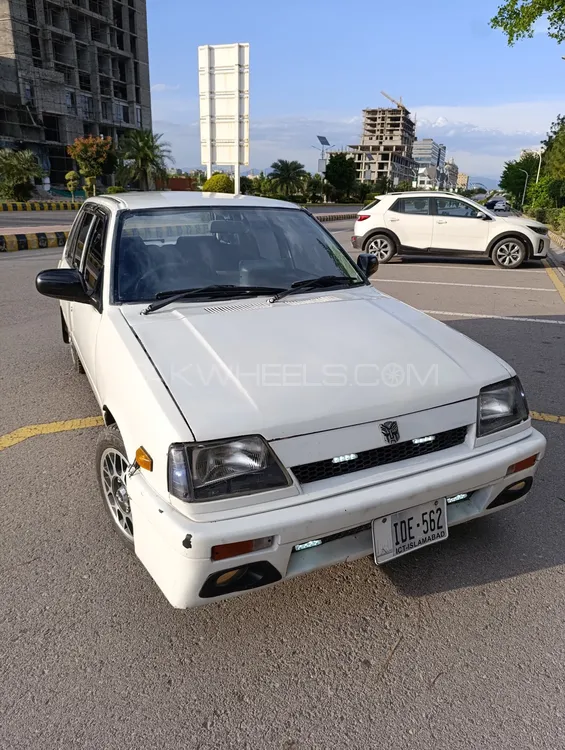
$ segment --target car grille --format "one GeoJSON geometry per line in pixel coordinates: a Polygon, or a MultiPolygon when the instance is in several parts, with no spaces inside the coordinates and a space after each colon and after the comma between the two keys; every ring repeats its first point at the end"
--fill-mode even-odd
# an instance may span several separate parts
{"type": "Polygon", "coordinates": [[[291,470],[300,484],[306,484],[352,473],[438,452],[462,444],[466,438],[467,427],[463,426],[437,434],[433,442],[414,444],[411,440],[393,445],[389,445],[364,451],[357,454],[357,458],[339,463],[333,463],[332,459],[328,459],[292,467],[291,470]]]}

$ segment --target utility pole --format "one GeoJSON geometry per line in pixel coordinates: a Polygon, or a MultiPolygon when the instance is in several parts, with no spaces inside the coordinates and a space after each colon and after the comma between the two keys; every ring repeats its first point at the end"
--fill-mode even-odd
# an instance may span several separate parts
{"type": "Polygon", "coordinates": [[[529,178],[529,174],[526,170],[520,169],[517,170],[523,172],[526,176],[522,200],[521,202],[521,206],[522,208],[525,202],[526,192],[528,184],[529,178]]]}

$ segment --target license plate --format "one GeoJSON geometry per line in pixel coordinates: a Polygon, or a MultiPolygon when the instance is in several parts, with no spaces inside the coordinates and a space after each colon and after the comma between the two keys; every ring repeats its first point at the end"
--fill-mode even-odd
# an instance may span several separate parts
{"type": "Polygon", "coordinates": [[[373,520],[373,539],[375,563],[381,564],[434,543],[445,540],[448,536],[448,532],[446,508],[446,498],[420,505],[373,520]]]}

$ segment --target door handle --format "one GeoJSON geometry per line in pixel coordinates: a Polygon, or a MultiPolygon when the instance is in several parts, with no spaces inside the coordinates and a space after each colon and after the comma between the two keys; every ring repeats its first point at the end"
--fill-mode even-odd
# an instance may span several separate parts
{"type": "Polygon", "coordinates": [[[399,218],[390,218],[389,221],[392,222],[398,222],[399,220],[399,218]]]}
{"type": "Polygon", "coordinates": [[[440,224],[445,224],[448,222],[445,220],[437,220],[437,223],[440,224]]]}

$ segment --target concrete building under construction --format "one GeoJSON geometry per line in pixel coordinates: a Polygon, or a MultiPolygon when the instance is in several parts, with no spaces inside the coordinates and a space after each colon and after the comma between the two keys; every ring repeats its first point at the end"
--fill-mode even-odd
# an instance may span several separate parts
{"type": "Polygon", "coordinates": [[[360,144],[348,146],[356,164],[358,179],[364,182],[372,182],[385,177],[395,185],[404,180],[412,182],[418,167],[412,156],[412,150],[415,139],[415,122],[410,118],[410,113],[402,103],[398,102],[396,107],[388,108],[364,109],[363,114],[363,130],[360,144]]]}
{"type": "Polygon", "coordinates": [[[116,142],[128,128],[151,128],[151,109],[148,58],[146,0],[0,0],[0,148],[31,148],[54,184],[64,184],[64,174],[74,167],[65,148],[78,137],[89,135],[110,137],[116,142]]]}

